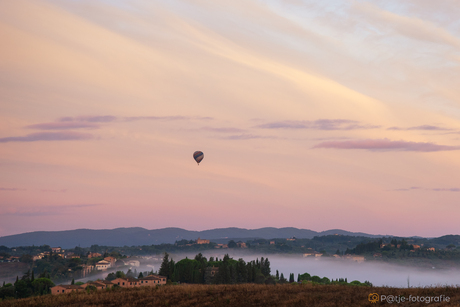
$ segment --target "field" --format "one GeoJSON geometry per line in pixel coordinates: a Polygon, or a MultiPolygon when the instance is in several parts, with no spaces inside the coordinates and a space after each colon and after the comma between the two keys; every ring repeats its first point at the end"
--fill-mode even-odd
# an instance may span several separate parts
{"type": "Polygon", "coordinates": [[[182,306],[300,306],[376,306],[389,305],[388,301],[372,303],[369,300],[369,294],[376,293],[381,297],[385,295],[404,296],[408,301],[409,295],[423,297],[424,301],[428,297],[450,297],[450,301],[441,303],[409,302],[395,304],[399,306],[460,306],[460,288],[456,287],[421,288],[402,289],[394,288],[345,286],[337,285],[300,285],[296,284],[272,285],[240,284],[242,285],[188,285],[166,286],[155,288],[141,287],[143,288],[121,289],[109,291],[101,291],[90,293],[73,293],[53,296],[49,295],[18,300],[8,300],[0,302],[0,306],[18,307],[23,306],[182,306]]]}

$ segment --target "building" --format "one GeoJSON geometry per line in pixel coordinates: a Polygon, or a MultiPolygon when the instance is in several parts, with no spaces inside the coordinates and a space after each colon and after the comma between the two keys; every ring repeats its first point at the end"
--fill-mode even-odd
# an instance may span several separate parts
{"type": "Polygon", "coordinates": [[[275,245],[275,241],[270,241],[269,244],[271,245],[275,245]]]}
{"type": "Polygon", "coordinates": [[[198,238],[196,241],[196,244],[210,244],[210,240],[207,240],[198,238]]]}
{"type": "Polygon", "coordinates": [[[306,257],[320,257],[324,254],[320,253],[316,252],[317,251],[311,251],[313,252],[305,253],[303,255],[304,259],[306,257]]]}
{"type": "Polygon", "coordinates": [[[114,284],[124,288],[131,288],[137,286],[138,280],[133,278],[117,278],[117,279],[110,281],[114,284]]]}
{"type": "Polygon", "coordinates": [[[138,260],[126,260],[128,261],[124,261],[124,263],[125,265],[133,267],[133,266],[135,267],[139,267],[140,265],[140,261],[138,260]]]}
{"type": "Polygon", "coordinates": [[[142,283],[139,285],[144,286],[155,286],[157,285],[166,284],[166,277],[158,275],[150,275],[144,278],[139,278],[138,280],[142,283]]]}
{"type": "Polygon", "coordinates": [[[360,263],[365,261],[365,257],[363,256],[352,256],[351,258],[352,260],[357,262],[360,263]]]}
{"type": "Polygon", "coordinates": [[[105,257],[104,260],[110,263],[110,266],[113,267],[115,266],[115,262],[118,260],[114,257],[110,257],[112,256],[108,257],[105,257]]]}
{"type": "Polygon", "coordinates": [[[239,248],[247,248],[247,247],[246,243],[242,242],[243,241],[239,241],[236,243],[239,248]]]}
{"type": "Polygon", "coordinates": [[[81,271],[82,277],[84,277],[88,274],[92,272],[94,270],[94,266],[92,265],[87,265],[83,264],[85,265],[81,265],[82,269],[81,271]]]}
{"type": "Polygon", "coordinates": [[[65,250],[61,250],[61,247],[52,247],[51,249],[53,253],[60,253],[64,251],[65,250]]]}
{"type": "Polygon", "coordinates": [[[99,253],[89,253],[88,256],[88,258],[94,258],[101,257],[103,256],[99,253]]]}
{"type": "Polygon", "coordinates": [[[84,287],[76,285],[57,285],[59,286],[52,287],[51,290],[51,294],[55,295],[60,294],[73,292],[77,292],[84,291],[85,289],[84,287]]]}
{"type": "Polygon", "coordinates": [[[110,262],[103,260],[102,260],[96,263],[96,270],[100,270],[104,271],[111,267],[110,262]]]}
{"type": "Polygon", "coordinates": [[[426,249],[429,251],[433,251],[434,253],[435,249],[434,247],[430,247],[426,249]]]}
{"type": "Polygon", "coordinates": [[[103,290],[108,288],[112,288],[114,285],[114,283],[104,280],[97,280],[99,281],[89,282],[88,283],[81,285],[81,286],[85,288],[89,286],[92,287],[96,288],[96,290],[103,290]]]}

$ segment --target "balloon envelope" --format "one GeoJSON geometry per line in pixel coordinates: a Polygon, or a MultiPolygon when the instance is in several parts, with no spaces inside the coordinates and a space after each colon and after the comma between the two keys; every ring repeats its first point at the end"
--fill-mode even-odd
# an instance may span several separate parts
{"type": "Polygon", "coordinates": [[[199,151],[195,151],[197,152],[194,152],[193,157],[198,164],[203,160],[204,156],[203,152],[199,151]]]}

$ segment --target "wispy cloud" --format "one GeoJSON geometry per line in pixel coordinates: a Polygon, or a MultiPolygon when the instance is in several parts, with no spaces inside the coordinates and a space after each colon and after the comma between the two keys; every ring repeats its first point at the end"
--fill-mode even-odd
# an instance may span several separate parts
{"type": "Polygon", "coordinates": [[[411,188],[407,188],[395,189],[391,191],[403,191],[420,190],[430,191],[443,192],[460,192],[460,188],[431,188],[413,187],[409,187],[411,188]]]}
{"type": "Polygon", "coordinates": [[[213,118],[211,117],[191,116],[137,116],[135,117],[124,117],[123,120],[126,121],[150,120],[159,121],[168,121],[187,120],[205,120],[205,121],[209,120],[213,120],[213,118]]]}
{"type": "Polygon", "coordinates": [[[195,120],[206,121],[213,120],[213,117],[191,116],[141,116],[123,117],[119,117],[108,115],[101,116],[88,116],[66,117],[58,118],[56,122],[42,123],[25,126],[29,129],[48,130],[64,130],[85,128],[88,129],[95,129],[100,128],[100,125],[115,122],[151,121],[180,121],[195,120]]]}
{"type": "Polygon", "coordinates": [[[192,120],[212,120],[212,117],[192,116],[178,116],[180,115],[174,116],[138,116],[120,117],[109,115],[102,116],[88,116],[66,117],[62,117],[58,119],[58,122],[70,122],[97,123],[122,122],[139,121],[143,120],[164,121],[192,120]]]}
{"type": "Polygon", "coordinates": [[[43,189],[40,191],[45,192],[61,192],[63,193],[67,191],[67,189],[54,190],[52,189],[43,189]]]}
{"type": "Polygon", "coordinates": [[[424,188],[418,187],[411,187],[409,188],[405,188],[395,189],[392,191],[405,191],[416,190],[420,190],[424,188]]]}
{"type": "Polygon", "coordinates": [[[93,128],[91,129],[99,128],[100,126],[93,123],[85,122],[67,122],[63,121],[65,122],[56,122],[46,123],[36,124],[27,126],[25,127],[30,129],[51,130],[63,130],[70,129],[89,128],[93,128]]]}
{"type": "Polygon", "coordinates": [[[429,125],[422,125],[418,126],[404,128],[400,127],[391,127],[386,130],[416,130],[441,131],[449,131],[453,129],[450,129],[437,126],[429,125]]]}
{"type": "Polygon", "coordinates": [[[104,116],[88,116],[68,117],[62,117],[58,119],[58,121],[63,122],[80,122],[99,123],[103,123],[112,122],[117,120],[117,116],[106,115],[104,116]]]}
{"type": "Polygon", "coordinates": [[[363,124],[358,121],[353,120],[341,119],[320,119],[315,121],[301,120],[290,120],[274,122],[263,124],[256,126],[257,128],[270,129],[301,129],[324,130],[344,130],[367,129],[375,129],[381,127],[376,125],[363,124]]]}
{"type": "Polygon", "coordinates": [[[316,145],[312,148],[322,148],[345,149],[363,149],[373,151],[404,151],[427,152],[444,151],[459,150],[460,146],[438,145],[433,143],[427,142],[419,142],[397,141],[392,141],[388,139],[366,139],[364,140],[336,141],[323,142],[316,145]]]}
{"type": "Polygon", "coordinates": [[[25,142],[46,141],[58,141],[81,140],[85,140],[92,139],[94,136],[88,133],[84,133],[69,131],[62,131],[58,132],[41,132],[29,134],[25,136],[9,137],[0,138],[0,143],[13,142],[25,142]]]}
{"type": "Polygon", "coordinates": [[[29,208],[30,207],[24,208],[25,207],[14,208],[10,208],[0,209],[0,215],[24,216],[35,216],[56,215],[60,215],[66,212],[76,209],[88,208],[92,207],[101,206],[101,204],[77,204],[75,205],[49,206],[40,206],[29,208]]]}
{"type": "Polygon", "coordinates": [[[233,133],[244,132],[245,130],[243,129],[231,127],[202,127],[200,130],[222,133],[233,133]]]}
{"type": "Polygon", "coordinates": [[[24,191],[27,189],[13,188],[6,188],[0,187],[0,191],[24,191]]]}
{"type": "Polygon", "coordinates": [[[250,134],[240,134],[238,135],[233,135],[225,137],[220,138],[222,139],[233,140],[241,140],[258,139],[274,139],[278,137],[270,136],[265,136],[250,134]]]}

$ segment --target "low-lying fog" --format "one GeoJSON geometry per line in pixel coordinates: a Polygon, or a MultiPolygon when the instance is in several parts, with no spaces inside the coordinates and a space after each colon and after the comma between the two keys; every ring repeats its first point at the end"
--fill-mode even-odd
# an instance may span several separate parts
{"type": "MultiPolygon", "coordinates": [[[[218,250],[214,251],[205,251],[201,253],[208,259],[211,257],[222,259],[227,252],[235,260],[242,258],[247,262],[262,257],[269,258],[271,270],[271,274],[275,275],[277,269],[282,274],[288,279],[290,273],[294,273],[295,279],[297,279],[297,274],[307,273],[321,277],[327,277],[330,279],[347,278],[348,282],[355,280],[362,282],[369,280],[374,286],[407,287],[409,278],[410,287],[442,286],[447,285],[460,285],[460,270],[456,269],[448,270],[442,270],[434,268],[430,269],[421,269],[388,264],[375,261],[364,262],[360,263],[345,259],[325,258],[304,258],[300,255],[258,255],[243,253],[235,253],[229,250],[218,250]]],[[[160,261],[150,262],[142,261],[141,267],[133,267],[137,272],[153,270],[157,271],[160,267],[162,256],[156,256],[160,261]]],[[[193,259],[196,254],[173,254],[169,256],[177,262],[186,257],[193,259]]],[[[108,274],[106,273],[99,278],[103,278],[108,274]]],[[[95,279],[95,275],[90,278],[95,279]]]]}

